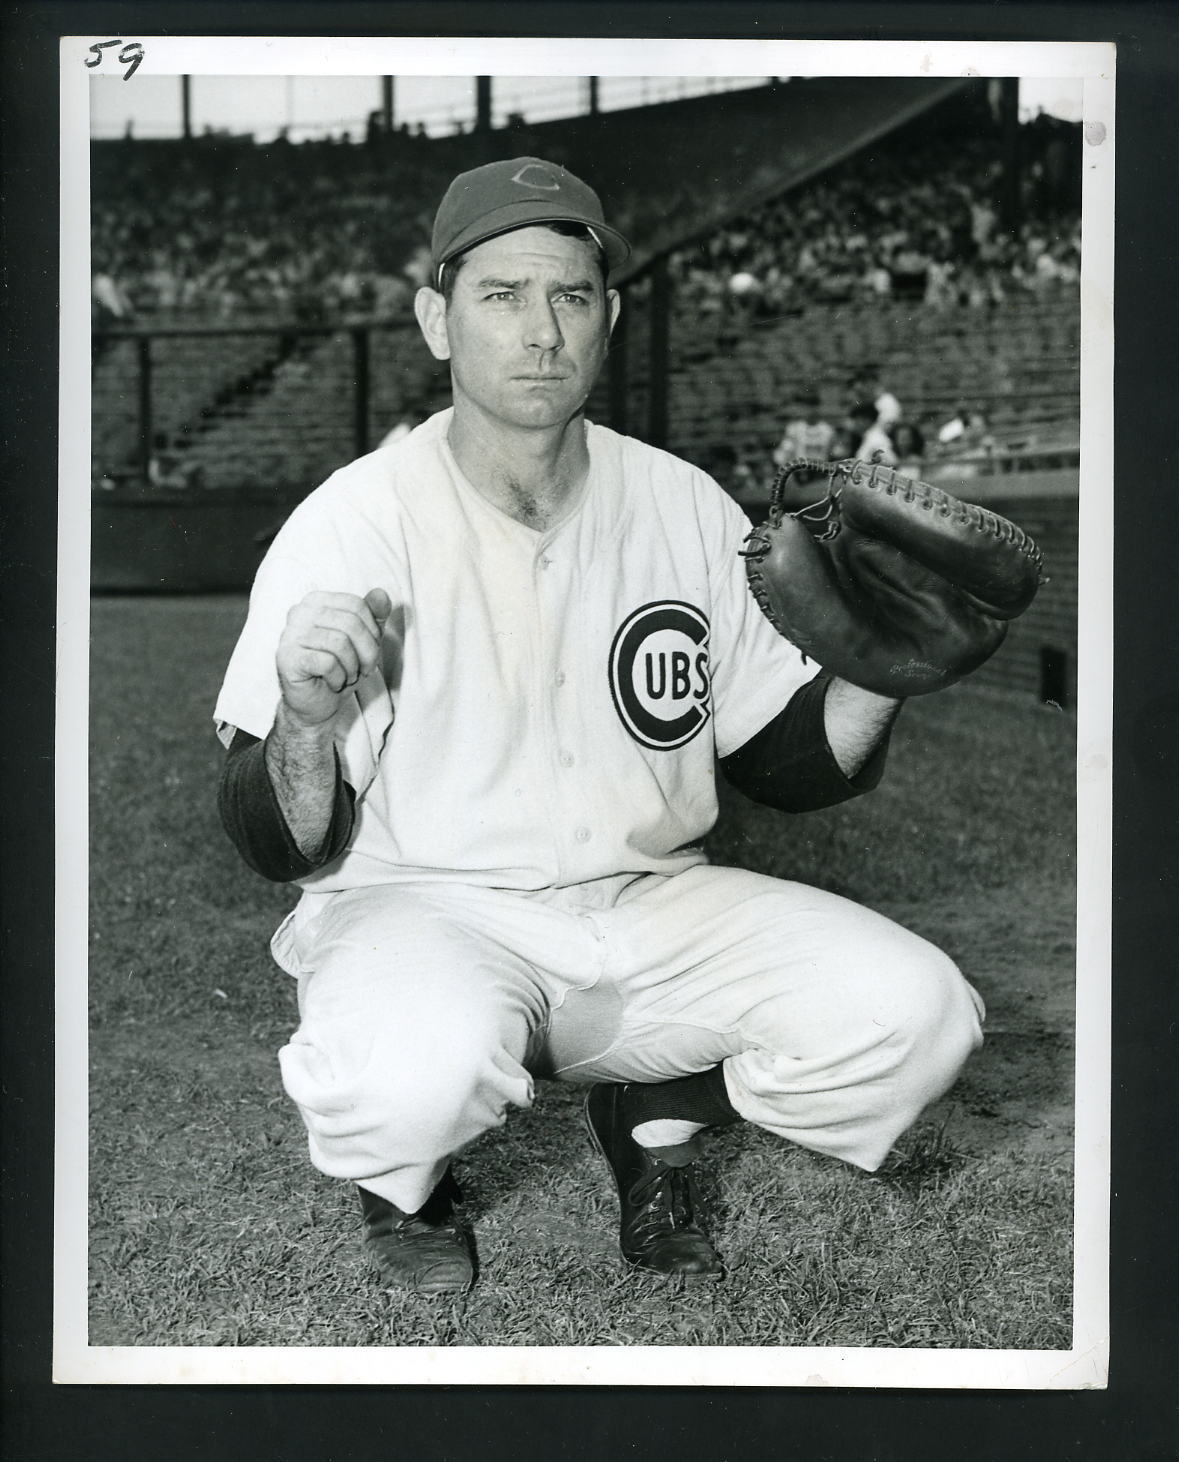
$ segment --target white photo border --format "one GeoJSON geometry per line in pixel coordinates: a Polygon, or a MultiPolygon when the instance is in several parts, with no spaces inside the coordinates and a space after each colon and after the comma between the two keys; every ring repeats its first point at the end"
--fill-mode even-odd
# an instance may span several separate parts
{"type": "Polygon", "coordinates": [[[65,36],[60,44],[61,232],[56,840],[56,1072],[54,1381],[67,1384],[534,1385],[1079,1389],[1105,1386],[1109,1363],[1110,931],[1112,913],[1113,457],[1114,45],[1106,42],[889,41],[544,38],[194,37],[141,35],[141,75],[726,76],[778,75],[1048,78],[1083,82],[1083,193],[1078,708],[1078,913],[1074,1314],[1072,1344],[1067,1351],[707,1347],[550,1348],[536,1347],[436,1348],[90,1347],[87,1342],[87,753],[90,539],[90,443],[88,403],[90,396],[89,47],[109,36],[65,36]]]}

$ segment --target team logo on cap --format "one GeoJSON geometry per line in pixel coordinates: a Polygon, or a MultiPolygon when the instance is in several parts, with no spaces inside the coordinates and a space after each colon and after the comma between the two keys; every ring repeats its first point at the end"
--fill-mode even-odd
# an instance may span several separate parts
{"type": "Polygon", "coordinates": [[[682,601],[660,601],[645,605],[630,615],[616,633],[609,656],[610,687],[618,714],[631,736],[646,747],[657,750],[678,748],[694,738],[710,718],[709,622],[700,610],[682,601]]]}
{"type": "Polygon", "coordinates": [[[560,191],[560,183],[549,170],[535,163],[526,163],[512,176],[511,181],[527,188],[546,191],[560,191]]]}

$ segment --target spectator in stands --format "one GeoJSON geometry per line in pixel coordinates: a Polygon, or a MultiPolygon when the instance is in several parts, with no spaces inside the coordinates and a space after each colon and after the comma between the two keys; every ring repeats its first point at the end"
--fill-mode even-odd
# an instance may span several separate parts
{"type": "Polygon", "coordinates": [[[754,274],[746,270],[741,270],[731,275],[727,282],[728,295],[733,317],[744,325],[757,313],[761,294],[761,283],[754,274]]]}
{"type": "Polygon", "coordinates": [[[975,409],[968,413],[964,431],[960,440],[961,447],[966,451],[979,455],[989,455],[994,449],[994,440],[986,416],[981,410],[975,409]]]}
{"type": "Polygon", "coordinates": [[[149,483],[157,489],[182,490],[203,486],[203,469],[196,463],[187,460],[170,445],[166,433],[155,433],[153,453],[149,459],[147,473],[149,483]]]}
{"type": "Polygon", "coordinates": [[[988,244],[998,219],[996,211],[987,198],[973,198],[970,203],[971,221],[971,236],[976,249],[981,252],[988,244]]]}
{"type": "Polygon", "coordinates": [[[844,415],[834,426],[834,433],[830,450],[830,460],[835,461],[842,460],[853,456],[862,436],[853,426],[848,417],[844,415]]]}
{"type": "Polygon", "coordinates": [[[819,284],[819,296],[824,302],[837,303],[849,300],[853,297],[857,281],[856,276],[845,254],[833,250],[828,256],[825,270],[819,284]]]}
{"type": "Polygon", "coordinates": [[[962,437],[969,412],[966,404],[959,404],[951,416],[939,426],[937,433],[937,442],[941,448],[948,448],[962,437]]]}
{"type": "Polygon", "coordinates": [[[929,258],[925,252],[912,244],[906,244],[895,252],[890,263],[893,292],[896,299],[918,301],[924,298],[927,286],[929,258]]]}
{"type": "Polygon", "coordinates": [[[922,477],[924,470],[924,436],[917,426],[907,421],[896,421],[888,431],[897,470],[909,476],[922,477]]]}
{"type": "Polygon", "coordinates": [[[798,305],[794,293],[794,279],[776,263],[771,263],[766,268],[759,303],[759,312],[763,318],[772,318],[787,313],[797,313],[798,305]]]}
{"type": "Polygon", "coordinates": [[[1000,285],[997,291],[995,287],[997,282],[989,272],[972,262],[967,262],[961,266],[956,276],[956,296],[959,304],[971,309],[981,309],[1000,302],[1003,297],[1000,285]]]}
{"type": "Polygon", "coordinates": [[[864,294],[868,299],[880,300],[888,298],[892,290],[892,277],[890,272],[875,254],[868,262],[861,279],[864,294]]]}
{"type": "Polygon", "coordinates": [[[161,248],[152,251],[151,266],[143,279],[158,310],[169,312],[174,311],[180,303],[180,280],[170,264],[167,252],[161,248]]]}
{"type": "MultiPolygon", "coordinates": [[[[834,427],[821,416],[819,396],[814,390],[799,393],[796,414],[786,423],[783,435],[771,455],[778,468],[795,459],[802,458],[824,462],[830,458],[835,436],[834,427]]],[[[808,481],[815,474],[807,474],[808,481]]]]}
{"type": "Polygon", "coordinates": [[[127,292],[118,281],[113,272],[99,271],[92,277],[92,323],[95,330],[126,323],[132,315],[132,304],[127,292]]]}
{"type": "Polygon", "coordinates": [[[851,378],[849,388],[852,404],[871,403],[875,409],[875,425],[885,432],[902,417],[902,407],[896,396],[883,385],[879,368],[875,366],[865,366],[851,378]]]}
{"type": "Polygon", "coordinates": [[[958,449],[964,443],[968,422],[981,420],[981,413],[974,411],[965,403],[959,403],[952,415],[938,428],[937,441],[941,447],[958,449]]]}
{"type": "Polygon", "coordinates": [[[848,414],[848,427],[851,437],[857,443],[849,455],[868,460],[877,460],[887,465],[895,465],[896,457],[892,442],[886,430],[879,425],[877,409],[872,401],[862,401],[853,405],[848,414]]]}
{"type": "Polygon", "coordinates": [[[974,476],[994,451],[994,439],[989,430],[986,416],[981,410],[961,404],[950,419],[939,428],[937,435],[941,456],[953,459],[955,473],[960,476],[974,476]]]}
{"type": "Polygon", "coordinates": [[[735,479],[736,485],[734,495],[744,502],[764,500],[768,495],[771,484],[776,474],[776,465],[770,452],[760,437],[748,437],[743,441],[738,441],[738,460],[735,479]]]}
{"type": "Polygon", "coordinates": [[[1070,256],[1069,246],[1064,241],[1058,241],[1038,254],[1035,258],[1033,269],[1033,287],[1039,289],[1054,282],[1063,281],[1074,283],[1079,279],[1079,269],[1076,262],[1070,256]]]}
{"type": "MultiPolygon", "coordinates": [[[[797,460],[807,460],[822,464],[839,455],[840,436],[835,427],[821,416],[818,393],[811,391],[800,394],[797,415],[786,424],[784,435],[772,452],[772,462],[778,470],[797,460]]],[[[782,486],[782,501],[788,511],[796,511],[813,503],[826,490],[815,485],[825,482],[822,466],[811,469],[800,468],[793,471],[782,486]]]]}
{"type": "Polygon", "coordinates": [[[944,249],[930,259],[927,271],[924,304],[927,308],[941,309],[953,303],[956,299],[955,268],[946,249],[944,249]]]}

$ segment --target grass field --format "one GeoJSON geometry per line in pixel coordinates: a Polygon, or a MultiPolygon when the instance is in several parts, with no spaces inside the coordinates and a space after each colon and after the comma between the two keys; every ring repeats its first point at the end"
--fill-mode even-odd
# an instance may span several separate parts
{"type": "Polygon", "coordinates": [[[426,1302],[384,1292],[361,1256],[355,1192],[309,1167],[301,1122],[281,1091],[275,1054],[295,1024],[294,984],[270,963],[266,941],[294,898],[244,869],[219,828],[213,798],[221,757],[209,718],[224,664],[244,614],[244,598],[96,599],[93,605],[91,692],[91,1345],[724,1345],[1066,1348],[1071,1340],[1071,1147],[1074,944],[1074,724],[1067,716],[960,687],[905,708],[883,787],[850,806],[791,820],[727,796],[712,856],[840,891],[908,924],[952,953],[989,1004],[988,1040],[955,1090],[906,1136],[882,1171],[870,1177],[739,1126],[710,1137],[709,1225],[731,1271],[723,1285],[672,1285],[624,1271],[616,1254],[614,1190],[582,1134],[579,1090],[542,1083],[536,1105],[469,1149],[457,1166],[479,1242],[480,1283],[463,1301],[426,1302]]]}

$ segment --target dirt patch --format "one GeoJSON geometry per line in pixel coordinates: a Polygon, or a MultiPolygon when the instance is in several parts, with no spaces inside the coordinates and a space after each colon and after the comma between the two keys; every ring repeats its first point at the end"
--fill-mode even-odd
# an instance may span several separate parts
{"type": "Polygon", "coordinates": [[[1074,1044],[1070,1034],[1053,1032],[1021,1033],[1008,1030],[989,1035],[982,1049],[973,1057],[953,1091],[927,1111],[926,1120],[946,1123],[947,1135],[956,1147],[975,1154],[995,1154],[1012,1150],[1067,1158],[1072,1153],[1074,1129],[1074,1044]]]}
{"type": "Polygon", "coordinates": [[[947,1123],[947,1134],[956,1145],[975,1153],[995,1153],[1008,1149],[1066,1157],[1072,1152],[1074,1129],[1076,990],[1075,914],[1072,900],[1062,898],[1058,880],[1042,881],[1034,877],[1015,884],[980,890],[945,907],[928,903],[888,911],[902,923],[923,934],[952,956],[987,1004],[984,1046],[972,1058],[954,1089],[927,1113],[928,1119],[947,1123]]]}
{"type": "Polygon", "coordinates": [[[942,905],[929,900],[886,910],[892,918],[927,937],[953,957],[987,1003],[987,1030],[994,1035],[1002,1033],[1030,1034],[1046,1032],[1072,1036],[1076,1020],[1076,967],[1075,912],[1072,899],[1062,898],[1058,879],[1042,881],[1034,878],[957,897],[952,904],[942,905]]]}

